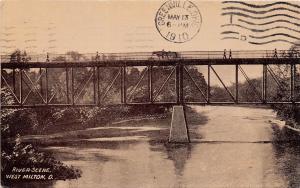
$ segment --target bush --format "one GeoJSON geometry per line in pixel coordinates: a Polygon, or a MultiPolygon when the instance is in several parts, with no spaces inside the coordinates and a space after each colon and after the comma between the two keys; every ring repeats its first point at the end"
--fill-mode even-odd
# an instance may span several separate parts
{"type": "Polygon", "coordinates": [[[68,167],[61,162],[54,159],[51,155],[46,153],[40,152],[30,144],[24,144],[20,142],[20,138],[18,135],[14,143],[9,144],[9,143],[2,144],[1,159],[2,166],[1,167],[2,184],[9,184],[8,180],[4,178],[6,174],[11,174],[13,167],[20,168],[49,168],[54,180],[58,180],[75,179],[79,178],[82,172],[72,166],[68,167]]]}

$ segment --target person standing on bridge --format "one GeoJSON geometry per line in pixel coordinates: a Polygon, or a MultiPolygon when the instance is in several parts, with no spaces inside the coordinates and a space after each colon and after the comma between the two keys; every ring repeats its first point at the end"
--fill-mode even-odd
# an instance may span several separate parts
{"type": "Polygon", "coordinates": [[[232,52],[230,48],[229,55],[229,59],[232,59],[232,52]]]}
{"type": "Polygon", "coordinates": [[[277,51],[276,47],[274,53],[274,58],[278,58],[277,51]]]}
{"type": "Polygon", "coordinates": [[[99,61],[100,58],[99,55],[98,51],[97,51],[95,59],[97,61],[99,61]]]}
{"type": "Polygon", "coordinates": [[[165,54],[167,57],[167,51],[166,53],[164,49],[162,49],[161,53],[162,51],[161,56],[163,60],[165,58],[165,54]]]}
{"type": "Polygon", "coordinates": [[[225,48],[224,50],[223,59],[227,59],[227,58],[226,55],[227,57],[226,53],[227,53],[225,48]]]}
{"type": "Polygon", "coordinates": [[[47,62],[51,61],[49,59],[49,53],[47,52],[46,58],[46,62],[47,62]]]}

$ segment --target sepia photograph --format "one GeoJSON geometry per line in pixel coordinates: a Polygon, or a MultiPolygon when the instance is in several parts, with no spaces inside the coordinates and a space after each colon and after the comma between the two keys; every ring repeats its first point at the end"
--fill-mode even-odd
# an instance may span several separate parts
{"type": "Polygon", "coordinates": [[[1,187],[6,188],[294,188],[300,188],[300,1],[276,0],[82,0],[0,0],[0,55],[1,77],[1,187]]]}

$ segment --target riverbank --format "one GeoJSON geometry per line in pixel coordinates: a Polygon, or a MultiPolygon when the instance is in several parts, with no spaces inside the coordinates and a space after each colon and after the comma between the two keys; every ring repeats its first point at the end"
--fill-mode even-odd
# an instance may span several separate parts
{"type": "Polygon", "coordinates": [[[131,120],[136,119],[155,119],[166,118],[171,113],[171,109],[167,107],[160,105],[142,105],[140,106],[117,106],[102,108],[97,107],[92,109],[90,108],[81,108],[74,110],[68,110],[72,113],[66,113],[67,115],[61,117],[59,121],[57,121],[53,124],[51,126],[47,126],[40,134],[53,134],[67,131],[82,130],[87,128],[91,128],[99,126],[99,125],[104,126],[108,126],[115,122],[131,120]]]}
{"type": "MultiPolygon", "coordinates": [[[[88,126],[80,127],[79,129],[63,131],[58,132],[49,134],[37,134],[25,135],[21,137],[22,142],[33,143],[40,146],[57,145],[63,145],[64,143],[75,142],[84,142],[95,141],[90,138],[97,138],[97,140],[104,140],[102,141],[113,139],[117,137],[132,136],[141,136],[140,133],[143,132],[142,136],[152,138],[150,139],[159,142],[167,142],[169,134],[169,130],[171,123],[171,112],[167,112],[163,114],[149,115],[141,115],[129,117],[118,118],[108,123],[103,123],[99,122],[96,126],[88,126]],[[159,124],[152,124],[156,121],[159,121],[159,124]],[[159,131],[159,134],[156,132],[159,131]]],[[[197,134],[196,131],[199,126],[205,124],[207,121],[205,114],[199,114],[192,108],[186,107],[186,116],[187,122],[189,126],[190,137],[196,139],[200,139],[201,135],[197,134]]]]}
{"type": "MultiPolygon", "coordinates": [[[[116,124],[128,121],[162,119],[167,117],[169,111],[162,107],[158,106],[155,108],[144,108],[143,110],[130,108],[121,108],[115,107],[115,109],[85,109],[85,108],[73,110],[69,109],[64,110],[51,108],[44,111],[26,109],[14,110],[5,110],[5,116],[0,116],[6,120],[2,126],[7,128],[1,130],[2,142],[1,140],[2,149],[1,153],[2,157],[1,160],[3,168],[1,169],[2,175],[2,185],[17,185],[30,181],[21,178],[34,177],[47,178],[43,180],[72,179],[81,177],[80,170],[71,166],[66,165],[58,158],[52,156],[54,153],[42,149],[41,147],[50,144],[64,145],[68,141],[76,143],[76,139],[92,136],[95,131],[99,133],[92,122],[99,124],[104,128],[113,123],[116,124]],[[20,167],[20,169],[31,169],[28,167],[49,167],[51,173],[47,174],[23,174],[11,175],[13,167],[20,167]],[[81,134],[85,129],[90,129],[85,134],[81,134]],[[21,137],[19,133],[23,133],[21,137]],[[64,122],[63,124],[59,122],[64,122]]],[[[104,133],[101,137],[108,138],[112,136],[104,133]]]]}
{"type": "Polygon", "coordinates": [[[298,143],[300,139],[300,130],[290,126],[285,121],[276,119],[275,120],[269,121],[276,136],[274,138],[274,142],[294,143],[298,143]]]}
{"type": "MultiPolygon", "coordinates": [[[[170,122],[170,117],[159,119],[149,119],[121,121],[106,126],[98,125],[72,135],[72,139],[68,138],[68,133],[60,137],[46,142],[41,148],[45,151],[53,153],[57,159],[82,170],[82,177],[76,180],[58,181],[51,182],[51,187],[55,188],[66,187],[83,187],[90,188],[99,186],[115,188],[121,187],[128,188],[145,186],[161,188],[170,187],[186,187],[195,188],[200,186],[209,188],[220,187],[300,187],[300,172],[297,166],[300,159],[299,144],[289,142],[289,136],[281,137],[281,141],[277,141],[278,137],[277,132],[270,123],[279,120],[271,109],[258,109],[243,107],[223,106],[219,107],[211,106],[201,107],[197,106],[192,109],[193,113],[187,112],[187,118],[192,136],[190,144],[167,144],[170,122]],[[201,115],[196,119],[194,112],[201,115]]],[[[35,182],[36,186],[43,183],[35,182]]],[[[40,143],[44,140],[35,140],[40,143]]]]}

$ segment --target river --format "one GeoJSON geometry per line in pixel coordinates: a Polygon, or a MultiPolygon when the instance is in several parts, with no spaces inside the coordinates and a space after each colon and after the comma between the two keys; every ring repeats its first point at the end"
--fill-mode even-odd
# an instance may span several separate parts
{"type": "Polygon", "coordinates": [[[294,143],[287,133],[282,133],[283,122],[279,121],[271,109],[246,107],[214,106],[194,106],[193,109],[202,117],[194,119],[191,114],[187,114],[187,119],[190,127],[191,137],[191,144],[168,144],[167,140],[169,131],[170,119],[147,120],[135,120],[118,122],[105,127],[100,126],[82,130],[46,136],[50,139],[43,137],[35,137],[40,142],[45,142],[43,149],[54,153],[55,157],[66,164],[74,166],[82,170],[82,177],[76,180],[56,181],[45,183],[34,183],[32,187],[77,188],[93,188],[97,187],[118,188],[171,188],[228,187],[238,188],[242,187],[269,188],[277,188],[300,187],[300,147],[298,137],[293,137],[294,143]]]}

